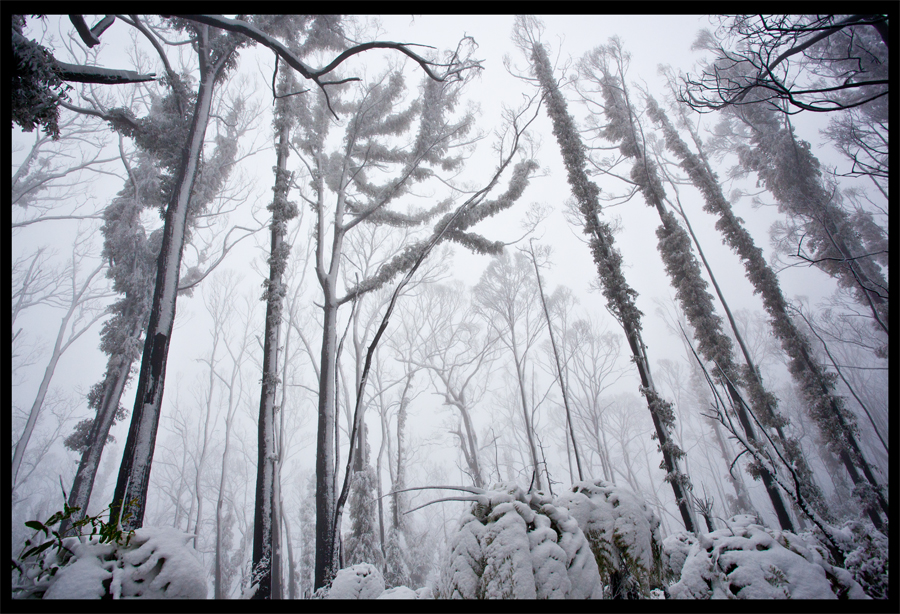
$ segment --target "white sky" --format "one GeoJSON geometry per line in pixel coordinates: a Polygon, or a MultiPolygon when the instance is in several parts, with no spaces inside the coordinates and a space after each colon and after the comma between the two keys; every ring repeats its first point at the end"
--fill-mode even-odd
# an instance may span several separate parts
{"type": "MultiPolygon", "coordinates": [[[[664,98],[663,82],[656,72],[662,62],[688,72],[700,58],[689,49],[699,29],[711,26],[706,16],[592,16],[541,16],[545,26],[543,39],[562,66],[617,34],[631,56],[630,81],[643,81],[659,101],[664,98]]],[[[489,134],[500,122],[501,105],[518,107],[532,86],[510,76],[503,67],[503,56],[508,53],[516,66],[525,68],[525,61],[509,41],[513,16],[436,16],[380,15],[383,31],[378,38],[402,42],[426,43],[442,50],[453,48],[462,35],[473,35],[479,47],[475,56],[483,60],[484,72],[464,96],[480,105],[479,129],[489,134]]],[[[605,312],[602,295],[586,292],[595,272],[587,247],[578,240],[581,230],[569,228],[560,209],[569,195],[561,160],[544,111],[532,129],[541,141],[538,162],[548,171],[534,181],[515,209],[478,226],[489,239],[511,240],[522,235],[517,222],[530,202],[546,202],[554,210],[538,234],[540,242],[554,245],[554,270],[543,274],[548,295],[560,282],[570,287],[581,300],[581,308],[617,329],[605,312]]],[[[651,299],[675,297],[660,262],[654,232],[659,223],[657,213],[638,197],[609,213],[622,218],[623,231],[615,237],[624,257],[626,279],[639,292],[638,307],[645,313],[644,328],[651,361],[680,358],[683,345],[667,333],[651,299]]],[[[194,375],[203,368],[196,360],[207,351],[208,325],[199,292],[192,299],[179,298],[175,332],[168,361],[163,420],[181,381],[181,402],[188,402],[194,375]]],[[[713,227],[714,220],[701,211],[701,200],[694,190],[682,189],[682,199],[725,294],[735,308],[761,309],[737,257],[722,244],[713,227]]],[[[97,350],[99,324],[64,354],[54,378],[54,385],[66,388],[80,387],[83,393],[102,376],[106,358],[97,350]]],[[[29,227],[13,236],[13,257],[46,243],[57,247],[63,257],[74,228],[73,223],[51,222],[29,227]]],[[[813,302],[832,293],[834,282],[816,269],[794,268],[779,274],[786,297],[809,296],[813,302]]],[[[239,71],[252,77],[265,113],[270,113],[271,101],[268,93],[273,55],[265,49],[243,50],[239,71]]],[[[119,21],[102,36],[100,63],[113,68],[131,67],[123,51],[130,27],[119,21]]],[[[734,205],[758,243],[770,255],[768,229],[775,217],[773,208],[752,210],[746,199],[734,205]]],[[[259,293],[262,279],[247,265],[253,258],[261,262],[265,255],[248,240],[242,250],[235,250],[222,266],[244,273],[244,284],[259,293]]],[[[271,150],[254,156],[244,165],[248,177],[255,177],[259,199],[271,198],[270,186],[274,156],[271,150]]],[[[466,254],[456,248],[457,277],[473,285],[490,259],[466,254]]],[[[13,389],[14,404],[29,408],[44,369],[40,362],[28,371],[27,381],[13,389]]],[[[39,335],[50,345],[56,333],[55,315],[35,310],[25,324],[29,333],[39,335]]],[[[122,186],[117,178],[98,176],[89,189],[97,194],[98,207],[122,186]]],[[[471,181],[482,183],[489,175],[490,153],[491,137],[478,146],[485,162],[474,166],[471,181]]],[[[800,136],[818,145],[817,127],[798,117],[800,136]]],[[[116,454],[120,456],[129,420],[115,427],[116,454]]],[[[313,466],[313,446],[299,453],[298,462],[307,470],[313,466]]],[[[622,193],[622,184],[598,182],[603,192],[622,193]]],[[[271,142],[268,114],[262,121],[261,142],[271,142]]],[[[637,378],[629,373],[620,386],[636,393],[637,378]]],[[[583,109],[574,102],[574,92],[568,91],[570,111],[583,118],[583,109]]],[[[30,143],[34,136],[14,132],[13,143],[30,143]]],[[[123,397],[123,405],[132,408],[134,383],[123,397]]],[[[410,68],[407,72],[409,85],[417,83],[421,76],[410,68]]],[[[74,30],[66,18],[58,21],[64,34],[74,30]]],[[[268,233],[258,235],[257,245],[268,245],[268,233]]],[[[813,149],[827,160],[837,162],[828,151],[813,149]]],[[[88,415],[84,403],[77,419],[88,415]]],[[[56,32],[56,18],[51,17],[51,32],[56,32]]],[[[378,429],[372,424],[371,431],[377,440],[378,429]]],[[[420,414],[420,429],[428,421],[420,414]]]]}

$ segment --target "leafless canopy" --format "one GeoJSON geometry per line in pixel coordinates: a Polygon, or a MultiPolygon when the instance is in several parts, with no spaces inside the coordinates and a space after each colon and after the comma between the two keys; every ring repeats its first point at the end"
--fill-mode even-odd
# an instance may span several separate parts
{"type": "Polygon", "coordinates": [[[807,16],[787,15],[781,16],[747,15],[724,18],[716,35],[704,30],[693,47],[712,51],[717,56],[713,62],[704,66],[701,74],[683,76],[679,99],[699,112],[707,112],[728,106],[768,101],[789,114],[802,111],[827,112],[854,108],[888,95],[887,57],[888,56],[887,15],[857,15],[847,16],[823,15],[807,16]]]}

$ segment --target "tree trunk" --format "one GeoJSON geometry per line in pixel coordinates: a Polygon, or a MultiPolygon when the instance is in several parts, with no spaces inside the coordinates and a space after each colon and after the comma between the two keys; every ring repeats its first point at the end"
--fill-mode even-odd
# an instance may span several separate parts
{"type": "Polygon", "coordinates": [[[570,439],[574,449],[574,453],[580,482],[584,479],[581,462],[574,431],[562,368],[549,314],[542,286],[542,282],[533,248],[530,253],[533,261],[542,307],[546,320],[557,371],[558,380],[562,395],[566,416],[566,421],[568,432],[567,444],[570,439]]]}
{"type": "Polygon", "coordinates": [[[216,67],[208,67],[208,28],[203,25],[198,43],[201,73],[197,98],[187,142],[182,158],[172,197],[166,211],[163,240],[157,264],[157,276],[132,418],[113,501],[110,507],[110,524],[120,523],[124,530],[142,527],[146,505],[147,491],[161,408],[168,351],[174,323],[179,275],[191,194],[197,173],[206,130],[208,125],[215,81],[224,62],[220,60],[216,67]]]}
{"type": "MultiPolygon", "coordinates": [[[[132,364],[131,360],[123,354],[117,354],[109,358],[104,385],[104,395],[89,434],[89,446],[83,453],[69,495],[68,506],[80,508],[60,525],[60,534],[64,535],[72,523],[84,518],[87,512],[94,483],[104,448],[117,412],[123,391],[128,380],[132,364]]],[[[134,322],[131,338],[137,340],[144,331],[144,314],[134,322]]]]}
{"type": "Polygon", "coordinates": [[[261,394],[258,424],[258,453],[254,527],[253,561],[254,577],[258,585],[253,599],[278,598],[280,586],[273,580],[277,524],[277,467],[279,451],[276,447],[275,418],[278,381],[278,358],[284,293],[282,278],[290,248],[285,242],[286,226],[293,213],[287,199],[290,186],[290,174],[287,170],[290,128],[285,118],[281,118],[275,176],[274,200],[270,208],[272,212],[270,258],[270,273],[265,285],[267,302],[261,394]]]}
{"type": "Polygon", "coordinates": [[[329,584],[334,574],[335,549],[334,528],[335,497],[334,432],[336,423],[334,401],[335,387],[336,327],[337,307],[333,295],[329,297],[326,292],[323,327],[323,340],[320,367],[316,462],[316,554],[314,590],[329,584]]]}

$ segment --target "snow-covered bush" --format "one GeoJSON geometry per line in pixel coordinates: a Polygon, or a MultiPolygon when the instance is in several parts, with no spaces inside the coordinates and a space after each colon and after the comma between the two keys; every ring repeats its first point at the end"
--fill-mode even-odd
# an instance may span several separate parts
{"type": "Polygon", "coordinates": [[[405,586],[399,586],[385,590],[377,599],[433,599],[433,595],[431,589],[428,587],[423,587],[417,590],[413,590],[405,586]]]}
{"type": "Polygon", "coordinates": [[[659,527],[660,521],[643,500],[628,490],[602,480],[577,482],[570,490],[557,498],[557,505],[566,508],[579,525],[587,539],[594,554],[603,584],[608,586],[609,596],[613,598],[650,598],[652,588],[664,587],[665,559],[659,527]]]}
{"type": "Polygon", "coordinates": [[[194,537],[171,527],[146,527],[137,530],[128,546],[100,544],[93,540],[80,541],[74,540],[73,561],[58,572],[54,581],[44,595],[45,599],[98,598],[205,599],[207,595],[206,575],[203,567],[192,549],[185,544],[194,537]]]}
{"type": "Polygon", "coordinates": [[[664,576],[672,581],[677,581],[681,576],[682,569],[692,546],[697,542],[697,537],[692,533],[681,531],[667,537],[663,540],[664,563],[664,576]]]}
{"type": "Polygon", "coordinates": [[[377,524],[376,507],[372,504],[375,499],[376,479],[374,469],[367,464],[364,469],[353,473],[349,501],[349,513],[351,521],[351,531],[344,536],[345,561],[351,565],[366,562],[374,565],[380,570],[384,570],[384,560],[377,536],[377,524]]]}
{"type": "Polygon", "coordinates": [[[185,545],[195,537],[170,527],[158,528],[148,527],[126,531],[118,523],[108,523],[108,508],[95,516],[78,517],[79,507],[70,507],[63,492],[63,510],[55,513],[45,522],[30,520],[24,525],[36,531],[17,559],[13,559],[13,566],[18,572],[18,582],[14,576],[12,598],[76,599],[123,598],[205,598],[207,594],[206,573],[194,550],[185,545]]]}
{"type": "Polygon", "coordinates": [[[382,573],[374,565],[367,563],[359,563],[338,571],[324,599],[375,599],[385,591],[385,585],[382,573]]]}
{"type": "Polygon", "coordinates": [[[863,588],[867,595],[875,599],[888,599],[889,576],[888,541],[886,536],[874,528],[870,522],[848,521],[832,533],[838,539],[845,558],[843,566],[863,588]]]}
{"type": "Polygon", "coordinates": [[[565,508],[553,504],[551,497],[538,493],[526,493],[516,486],[502,485],[478,495],[477,500],[461,519],[459,529],[451,541],[449,559],[441,579],[438,595],[445,598],[481,599],[494,598],[598,598],[602,596],[602,588],[596,562],[585,537],[578,524],[565,508]]]}
{"type": "MultiPolygon", "coordinates": [[[[679,581],[668,588],[671,598],[692,599],[712,599],[727,598],[750,599],[789,599],[866,598],[866,594],[848,571],[828,563],[826,549],[810,534],[796,535],[786,531],[771,530],[754,523],[755,518],[748,515],[737,515],[728,520],[726,528],[699,536],[691,546],[682,567],[679,581]]],[[[677,546],[678,538],[666,542],[667,547],[677,546]]]]}

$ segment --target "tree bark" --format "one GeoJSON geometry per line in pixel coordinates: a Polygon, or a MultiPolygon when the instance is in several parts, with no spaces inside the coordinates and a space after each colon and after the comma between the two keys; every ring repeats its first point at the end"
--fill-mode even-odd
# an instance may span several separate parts
{"type": "Polygon", "coordinates": [[[206,130],[209,120],[215,80],[224,64],[224,57],[214,67],[209,66],[208,29],[203,28],[198,39],[198,55],[200,59],[200,83],[187,143],[183,153],[172,197],[166,211],[162,246],[157,263],[157,276],[132,418],[113,501],[110,507],[110,524],[120,523],[124,530],[142,527],[146,504],[147,492],[163,393],[167,355],[174,323],[179,275],[191,194],[197,173],[206,130]]]}
{"type": "Polygon", "coordinates": [[[258,451],[254,530],[253,559],[254,579],[259,584],[253,599],[279,598],[280,584],[273,578],[276,555],[274,548],[277,529],[277,468],[279,451],[276,446],[275,419],[278,378],[278,360],[283,299],[282,277],[290,247],[285,243],[286,223],[292,216],[287,198],[290,185],[290,174],[287,170],[290,128],[287,118],[282,117],[277,150],[275,181],[271,228],[270,271],[266,284],[267,304],[261,394],[258,424],[258,451]]]}

